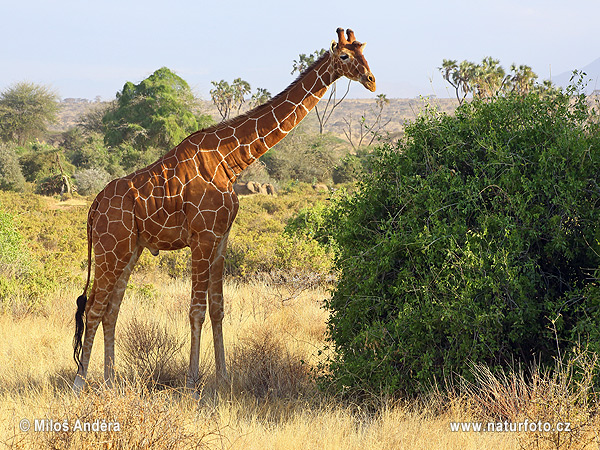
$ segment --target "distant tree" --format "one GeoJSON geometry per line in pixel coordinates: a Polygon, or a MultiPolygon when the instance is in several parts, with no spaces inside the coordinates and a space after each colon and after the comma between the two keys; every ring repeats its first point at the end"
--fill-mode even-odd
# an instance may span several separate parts
{"type": "Polygon", "coordinates": [[[532,70],[531,66],[523,65],[519,65],[518,68],[515,64],[511,65],[511,70],[512,74],[508,80],[511,91],[515,91],[522,94],[526,94],[530,92],[534,88],[535,81],[538,77],[532,70]]]}
{"type": "Polygon", "coordinates": [[[235,111],[239,114],[241,108],[245,102],[245,96],[251,92],[251,87],[248,82],[240,78],[236,78],[231,85],[225,79],[218,82],[213,81],[211,82],[215,88],[210,91],[211,98],[218,110],[223,120],[226,120],[230,118],[232,113],[235,111]]]}
{"type": "Polygon", "coordinates": [[[164,66],[138,84],[127,82],[117,96],[116,100],[110,109],[103,116],[104,137],[106,145],[115,146],[123,144],[129,145],[136,149],[145,149],[150,147],[162,149],[168,149],[178,144],[189,134],[199,129],[199,118],[193,113],[198,107],[198,103],[186,81],[164,66]]]}
{"type": "MultiPolygon", "coordinates": [[[[326,101],[322,100],[314,109],[319,125],[319,133],[323,135],[324,128],[335,108],[342,102],[349,92],[350,84],[350,79],[348,82],[347,88],[341,99],[337,100],[337,81],[331,86],[330,93],[326,101]],[[322,102],[324,106],[320,106],[322,102]]],[[[326,50],[322,49],[314,52],[308,55],[304,54],[300,54],[298,60],[293,61],[292,75],[296,72],[301,73],[303,72],[325,54],[326,50]]]]}
{"type": "Polygon", "coordinates": [[[113,104],[109,102],[103,103],[96,102],[96,104],[78,120],[77,128],[85,134],[96,133],[104,134],[105,128],[103,121],[105,115],[111,108],[115,108],[113,104]]]}
{"type": "Polygon", "coordinates": [[[479,65],[465,60],[459,63],[455,60],[443,60],[442,67],[438,68],[444,78],[455,90],[460,105],[470,93],[475,97],[484,99],[509,93],[525,95],[534,89],[548,90],[553,89],[550,82],[536,85],[535,81],[538,77],[529,66],[512,64],[510,73],[506,73],[499,61],[490,57],[485,57],[479,65]]]}
{"type": "Polygon", "coordinates": [[[48,87],[28,82],[18,82],[0,93],[0,138],[8,142],[12,141],[22,145],[44,135],[47,131],[48,124],[57,121],[58,106],[59,99],[57,94],[48,87]]]}
{"type": "Polygon", "coordinates": [[[365,113],[358,122],[358,134],[354,133],[354,125],[351,113],[347,118],[343,119],[347,126],[343,131],[348,141],[352,146],[355,151],[365,142],[367,146],[370,146],[376,138],[380,137],[384,131],[386,126],[390,123],[392,119],[384,120],[383,115],[384,108],[389,105],[390,101],[385,94],[378,94],[375,103],[375,108],[371,108],[371,112],[372,120],[368,120],[365,113]]]}
{"type": "Polygon", "coordinates": [[[303,72],[326,53],[326,49],[323,48],[315,51],[311,54],[300,54],[298,60],[293,60],[293,68],[291,72],[292,75],[297,72],[299,74],[303,72]]]}
{"type": "Polygon", "coordinates": [[[250,102],[251,107],[256,107],[267,102],[271,99],[271,93],[267,90],[263,88],[257,88],[256,92],[252,95],[250,102]]]}
{"type": "Polygon", "coordinates": [[[441,71],[443,76],[455,90],[456,96],[460,104],[461,104],[469,93],[471,93],[471,81],[474,76],[475,70],[475,65],[469,61],[464,61],[459,64],[456,60],[448,60],[444,59],[442,66],[438,69],[441,71]]]}
{"type": "Polygon", "coordinates": [[[500,93],[505,84],[505,75],[506,75],[505,71],[500,64],[499,60],[489,57],[485,57],[480,65],[476,66],[475,78],[474,79],[476,86],[476,94],[481,98],[489,98],[500,93]]]}

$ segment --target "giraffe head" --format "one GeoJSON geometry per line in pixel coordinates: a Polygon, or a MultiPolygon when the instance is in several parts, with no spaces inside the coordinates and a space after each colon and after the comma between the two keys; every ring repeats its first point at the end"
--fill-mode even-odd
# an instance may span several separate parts
{"type": "Polygon", "coordinates": [[[363,49],[367,43],[361,43],[355,39],[354,33],[351,29],[346,30],[346,36],[343,28],[338,28],[336,31],[338,35],[338,42],[332,41],[330,49],[334,69],[338,75],[343,76],[355,81],[358,81],[369,90],[373,92],[376,88],[375,79],[363,54],[363,49]]]}

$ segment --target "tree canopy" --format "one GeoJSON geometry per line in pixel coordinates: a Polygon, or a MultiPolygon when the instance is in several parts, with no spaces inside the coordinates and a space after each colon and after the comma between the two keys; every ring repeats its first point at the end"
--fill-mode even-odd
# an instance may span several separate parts
{"type": "Polygon", "coordinates": [[[50,87],[29,82],[19,82],[12,85],[0,94],[0,138],[7,142],[11,141],[23,145],[45,134],[49,123],[57,121],[58,106],[59,96],[50,87]]]}
{"type": "Polygon", "coordinates": [[[443,77],[455,90],[456,97],[461,104],[470,93],[477,98],[490,98],[496,95],[511,93],[524,95],[536,89],[546,90],[551,88],[551,82],[536,84],[537,76],[529,66],[512,64],[509,73],[500,65],[500,61],[491,57],[485,57],[479,65],[466,60],[460,62],[453,60],[444,59],[442,65],[439,69],[443,77]]]}
{"type": "Polygon", "coordinates": [[[131,145],[135,148],[170,148],[182,141],[185,137],[210,123],[207,116],[199,116],[195,114],[198,106],[196,99],[187,82],[164,66],[138,84],[127,82],[117,96],[114,106],[105,113],[103,120],[105,143],[111,146],[117,146],[124,143],[131,145]]]}

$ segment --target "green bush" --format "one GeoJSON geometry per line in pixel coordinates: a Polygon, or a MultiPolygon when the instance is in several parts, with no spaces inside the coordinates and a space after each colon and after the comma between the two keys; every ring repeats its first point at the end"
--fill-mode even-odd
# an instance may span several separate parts
{"type": "Polygon", "coordinates": [[[19,160],[15,150],[7,145],[0,143],[0,190],[8,190],[21,192],[25,190],[26,183],[19,164],[19,160]]]}
{"type": "Polygon", "coordinates": [[[11,311],[16,314],[31,312],[43,312],[50,292],[71,283],[82,286],[85,281],[84,269],[87,263],[87,241],[85,231],[87,207],[76,207],[61,209],[51,207],[53,202],[33,194],[20,194],[12,192],[0,191],[0,236],[0,251],[2,262],[0,266],[0,308],[4,311],[11,311]]]}
{"type": "Polygon", "coordinates": [[[23,242],[23,238],[16,228],[12,215],[0,209],[0,272],[4,275],[20,275],[23,271],[23,261],[25,249],[23,242]]]}
{"type": "Polygon", "coordinates": [[[307,275],[312,274],[323,278],[332,271],[332,255],[330,250],[313,240],[287,230],[285,225],[296,216],[298,212],[322,200],[326,193],[317,193],[309,186],[299,184],[294,187],[283,188],[281,194],[277,197],[257,195],[240,198],[240,208],[231,230],[226,257],[226,274],[241,278],[252,277],[262,273],[287,273],[291,277],[300,273],[307,275]]]}
{"type": "Polygon", "coordinates": [[[112,178],[110,174],[103,169],[99,168],[91,168],[78,171],[74,174],[74,177],[77,188],[77,192],[82,195],[96,194],[103,189],[112,178]]]}
{"type": "Polygon", "coordinates": [[[363,178],[358,191],[337,201],[333,214],[333,236],[339,249],[336,265],[342,275],[327,306],[331,312],[328,328],[333,355],[328,365],[329,381],[340,390],[414,393],[423,392],[431,383],[457,374],[469,378],[469,362],[483,363],[494,369],[513,361],[552,363],[552,358],[572,347],[576,341],[588,342],[592,350],[600,350],[600,186],[600,129],[597,116],[583,98],[560,93],[552,96],[505,97],[465,104],[452,116],[431,111],[406,128],[405,141],[379,148],[370,162],[372,171],[363,178]]]}
{"type": "Polygon", "coordinates": [[[19,160],[24,178],[29,182],[34,182],[39,179],[49,175],[53,172],[56,159],[56,149],[47,145],[41,144],[31,144],[33,145],[18,149],[21,153],[19,160]]]}
{"type": "Polygon", "coordinates": [[[23,236],[19,231],[12,215],[0,208],[0,311],[11,311],[17,313],[34,310],[40,304],[35,297],[42,294],[45,283],[39,273],[39,265],[32,257],[29,250],[25,245],[23,236]]]}
{"type": "Polygon", "coordinates": [[[284,181],[295,180],[307,183],[321,182],[327,182],[331,180],[333,170],[343,156],[348,153],[349,145],[344,141],[332,135],[322,135],[310,134],[302,123],[300,126],[291,131],[287,137],[276,145],[261,158],[268,172],[269,176],[278,181],[284,181]]]}

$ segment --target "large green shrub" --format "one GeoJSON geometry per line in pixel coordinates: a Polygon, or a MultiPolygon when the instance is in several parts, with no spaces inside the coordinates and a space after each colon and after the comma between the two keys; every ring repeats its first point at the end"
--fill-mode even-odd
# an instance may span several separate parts
{"type": "Polygon", "coordinates": [[[341,273],[339,283],[327,305],[331,312],[328,328],[333,357],[329,362],[330,381],[341,390],[421,393],[429,384],[457,374],[469,377],[469,362],[484,363],[493,369],[509,363],[538,360],[545,364],[580,340],[600,350],[600,292],[598,287],[600,260],[600,134],[597,116],[588,107],[585,98],[558,94],[550,96],[505,97],[465,104],[452,116],[430,112],[406,128],[406,139],[394,146],[387,145],[375,151],[370,174],[364,176],[359,191],[336,202],[333,236],[340,249],[336,264],[341,273]]]}

